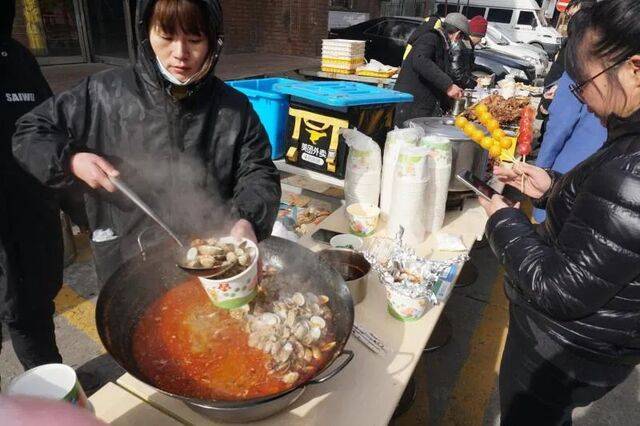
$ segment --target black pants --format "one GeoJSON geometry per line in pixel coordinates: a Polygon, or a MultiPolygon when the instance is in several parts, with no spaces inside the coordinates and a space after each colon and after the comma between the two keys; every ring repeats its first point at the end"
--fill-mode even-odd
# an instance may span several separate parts
{"type": "MultiPolygon", "coordinates": [[[[40,365],[51,363],[62,363],[62,358],[57,347],[55,339],[53,312],[51,314],[33,318],[29,320],[7,323],[14,350],[25,371],[40,365]]],[[[1,327],[0,329],[0,343],[2,336],[1,327]]]]}
{"type": "MultiPolygon", "coordinates": [[[[503,354],[499,379],[499,385],[502,425],[514,426],[533,425],[570,425],[573,408],[585,406],[601,398],[616,386],[616,384],[598,386],[579,381],[569,376],[562,370],[538,354],[533,347],[535,343],[513,319],[512,315],[505,349],[503,354]]],[[[572,355],[574,363],[587,362],[576,355],[572,355]]],[[[607,365],[603,363],[602,368],[606,369],[607,365]]],[[[630,374],[634,367],[629,367],[630,374]]]]}

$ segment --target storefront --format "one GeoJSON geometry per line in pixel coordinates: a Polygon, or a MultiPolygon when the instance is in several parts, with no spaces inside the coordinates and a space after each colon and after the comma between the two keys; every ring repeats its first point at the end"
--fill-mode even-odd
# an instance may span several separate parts
{"type": "Polygon", "coordinates": [[[134,55],[132,18],[135,14],[135,4],[133,0],[16,0],[16,18],[14,23],[13,36],[31,50],[41,64],[57,64],[87,62],[103,62],[117,64],[127,63],[134,55]]]}

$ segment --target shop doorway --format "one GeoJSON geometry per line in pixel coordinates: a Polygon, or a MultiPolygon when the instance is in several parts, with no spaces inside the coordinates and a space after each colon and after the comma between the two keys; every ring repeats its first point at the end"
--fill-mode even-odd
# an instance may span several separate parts
{"type": "Polygon", "coordinates": [[[13,37],[31,50],[41,65],[47,65],[92,62],[100,62],[118,65],[125,65],[135,60],[135,49],[133,24],[135,17],[135,0],[16,0],[16,14],[13,30],[13,37]]]}

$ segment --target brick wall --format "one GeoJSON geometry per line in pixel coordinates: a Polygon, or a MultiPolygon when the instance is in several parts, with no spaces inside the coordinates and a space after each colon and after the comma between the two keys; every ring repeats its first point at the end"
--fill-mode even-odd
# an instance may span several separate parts
{"type": "Polygon", "coordinates": [[[322,39],[327,36],[328,1],[324,0],[224,0],[223,5],[225,16],[225,53],[251,52],[309,56],[319,56],[322,39]]]}

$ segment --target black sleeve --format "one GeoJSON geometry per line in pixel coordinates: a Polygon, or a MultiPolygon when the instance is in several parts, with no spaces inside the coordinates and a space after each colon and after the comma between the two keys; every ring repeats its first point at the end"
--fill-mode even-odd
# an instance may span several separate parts
{"type": "Polygon", "coordinates": [[[69,161],[72,154],[77,151],[82,151],[87,139],[87,130],[90,124],[90,111],[91,105],[89,91],[90,77],[76,87],[49,99],[21,118],[17,124],[17,129],[13,139],[13,148],[14,156],[22,167],[42,183],[47,186],[55,188],[67,188],[74,183],[74,178],[69,169],[69,161]]]}
{"type": "Polygon", "coordinates": [[[472,69],[469,63],[472,59],[473,55],[468,49],[458,46],[451,49],[451,63],[450,74],[453,80],[453,82],[462,88],[466,89],[475,88],[477,84],[471,73],[472,69]]]}
{"type": "Polygon", "coordinates": [[[411,65],[416,73],[420,75],[425,80],[431,83],[443,93],[446,93],[447,89],[453,84],[453,80],[435,63],[433,59],[435,55],[437,44],[435,38],[436,34],[427,34],[417,40],[411,52],[411,65]]]}
{"type": "Polygon", "coordinates": [[[263,240],[270,236],[277,216],[281,195],[281,191],[279,174],[271,159],[271,151],[268,136],[257,115],[247,100],[245,116],[247,117],[244,134],[238,145],[238,151],[236,168],[236,182],[234,190],[233,205],[236,214],[252,223],[258,239],[263,240]]]}
{"type": "Polygon", "coordinates": [[[595,312],[603,306],[623,288],[640,275],[640,206],[637,195],[640,191],[640,177],[631,172],[621,164],[611,164],[606,167],[607,173],[597,169],[583,185],[567,218],[556,240],[552,245],[537,233],[527,217],[518,210],[510,208],[500,210],[491,217],[487,225],[487,235],[494,251],[510,276],[529,302],[550,317],[563,321],[580,319],[595,312]]]}

